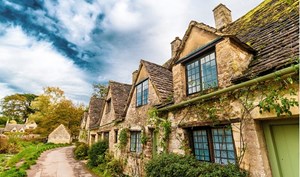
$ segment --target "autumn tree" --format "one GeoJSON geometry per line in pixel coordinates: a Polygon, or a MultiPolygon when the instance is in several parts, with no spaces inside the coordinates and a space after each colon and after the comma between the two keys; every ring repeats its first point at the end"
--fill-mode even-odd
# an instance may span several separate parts
{"type": "Polygon", "coordinates": [[[31,109],[31,103],[37,96],[33,94],[15,94],[4,97],[1,101],[2,113],[2,115],[5,117],[9,119],[12,119],[20,123],[24,123],[30,114],[34,113],[34,111],[35,110],[31,109]]]}
{"type": "Polygon", "coordinates": [[[98,98],[105,98],[108,92],[108,88],[107,85],[102,84],[98,83],[100,84],[93,84],[93,88],[94,92],[93,91],[93,96],[96,96],[98,98]]]}
{"type": "Polygon", "coordinates": [[[29,119],[35,120],[39,124],[35,132],[46,136],[58,126],[63,123],[71,132],[71,134],[77,136],[79,133],[80,125],[80,121],[84,111],[84,107],[81,105],[78,106],[73,104],[71,100],[66,99],[62,90],[56,87],[48,87],[44,89],[44,93],[36,98],[32,103],[32,107],[35,111],[35,113],[30,115],[29,119]]]}

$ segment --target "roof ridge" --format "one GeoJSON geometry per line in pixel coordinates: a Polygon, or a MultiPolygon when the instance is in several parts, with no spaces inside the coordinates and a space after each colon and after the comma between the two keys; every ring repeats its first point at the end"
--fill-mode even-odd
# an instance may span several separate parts
{"type": "Polygon", "coordinates": [[[169,70],[161,65],[148,61],[142,59],[141,62],[149,63],[150,64],[155,65],[169,71],[169,70]]]}
{"type": "Polygon", "coordinates": [[[129,84],[116,81],[110,80],[109,79],[109,83],[115,83],[125,85],[131,86],[133,84],[129,84]]]}

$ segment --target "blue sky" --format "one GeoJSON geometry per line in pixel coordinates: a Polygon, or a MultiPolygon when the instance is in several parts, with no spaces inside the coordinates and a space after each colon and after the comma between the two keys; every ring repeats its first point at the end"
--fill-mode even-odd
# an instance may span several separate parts
{"type": "Polygon", "coordinates": [[[261,0],[242,1],[238,0],[212,0],[208,1],[190,0],[163,0],[159,1],[147,0],[31,0],[23,1],[19,0],[1,0],[0,5],[0,99],[9,94],[20,93],[28,93],[41,94],[43,87],[57,86],[64,90],[67,97],[78,103],[87,103],[92,92],[92,83],[105,83],[109,80],[127,83],[131,83],[131,73],[138,68],[140,59],[148,60],[162,65],[171,56],[170,42],[178,35],[181,39],[191,20],[202,22],[214,27],[214,23],[212,9],[220,3],[225,4],[232,12],[233,20],[235,20],[259,4],[261,0]]]}

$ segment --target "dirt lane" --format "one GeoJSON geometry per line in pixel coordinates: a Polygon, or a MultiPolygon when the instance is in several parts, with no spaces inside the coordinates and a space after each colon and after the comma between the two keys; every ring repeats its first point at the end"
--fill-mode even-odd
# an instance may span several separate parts
{"type": "Polygon", "coordinates": [[[73,157],[73,146],[69,147],[65,147],[47,151],[43,153],[37,161],[37,164],[31,167],[31,169],[27,171],[27,173],[28,177],[97,177],[89,173],[81,162],[76,161],[73,157]]]}

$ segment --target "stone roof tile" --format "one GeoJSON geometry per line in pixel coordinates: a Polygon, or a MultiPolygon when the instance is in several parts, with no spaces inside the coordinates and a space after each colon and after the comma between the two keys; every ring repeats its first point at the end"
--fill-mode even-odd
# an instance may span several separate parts
{"type": "Polygon", "coordinates": [[[140,62],[144,65],[146,69],[149,74],[149,77],[152,84],[154,84],[156,90],[161,103],[169,102],[172,101],[173,91],[173,76],[171,71],[164,67],[147,61],[143,60],[140,62]]]}
{"type": "Polygon", "coordinates": [[[121,83],[113,81],[111,81],[110,80],[109,85],[111,92],[111,97],[113,106],[115,113],[115,118],[118,119],[122,119],[123,117],[126,106],[129,96],[132,85],[121,83]]]}
{"type": "Polygon", "coordinates": [[[96,96],[92,96],[90,100],[89,106],[89,110],[88,115],[90,120],[89,125],[90,128],[94,128],[98,126],[100,126],[99,125],[103,111],[104,106],[105,102],[105,99],[101,98],[97,98],[96,96]]]}
{"type": "Polygon", "coordinates": [[[296,62],[296,58],[298,58],[299,52],[299,1],[293,1],[291,5],[283,1],[273,0],[266,0],[258,6],[222,30],[223,33],[233,34],[243,42],[254,48],[257,52],[252,61],[250,62],[249,67],[243,74],[243,75],[233,80],[235,82],[239,82],[250,79],[256,76],[260,76],[273,71],[279,69],[296,62]]]}

